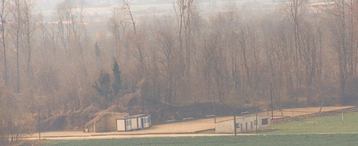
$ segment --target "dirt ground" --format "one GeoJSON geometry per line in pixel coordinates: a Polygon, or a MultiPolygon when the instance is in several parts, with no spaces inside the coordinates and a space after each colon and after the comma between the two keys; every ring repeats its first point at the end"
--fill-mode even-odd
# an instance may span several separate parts
{"type": "MultiPolygon", "coordinates": [[[[160,125],[155,125],[148,129],[134,131],[120,132],[93,133],[85,133],[81,131],[52,132],[41,133],[41,137],[44,139],[58,139],[62,137],[63,139],[82,138],[80,139],[95,137],[99,138],[104,137],[102,138],[109,137],[122,137],[128,136],[141,135],[145,137],[145,135],[171,135],[180,134],[187,135],[201,133],[204,131],[215,129],[214,118],[209,118],[207,119],[202,119],[187,121],[171,123],[160,125]]],[[[278,110],[274,111],[274,118],[293,117],[310,114],[317,113],[319,112],[320,107],[312,107],[308,108],[283,109],[282,112],[278,110]]],[[[345,109],[354,108],[351,106],[346,106],[344,107],[323,107],[321,112],[326,112],[345,109]]],[[[24,139],[33,140],[38,139],[38,133],[33,133],[35,134],[25,136],[24,139]]],[[[233,119],[233,117],[217,117],[216,120],[218,122],[233,119]]],[[[263,112],[259,115],[265,115],[270,114],[270,112],[263,112]]]]}
{"type": "MultiPolygon", "coordinates": [[[[215,118],[209,118],[207,119],[203,119],[187,121],[179,122],[175,123],[171,123],[160,125],[155,125],[148,129],[133,131],[119,132],[115,132],[93,133],[85,133],[81,131],[76,131],[54,132],[49,132],[41,133],[41,137],[47,139],[52,139],[56,137],[85,137],[98,136],[119,135],[137,135],[170,134],[192,134],[199,133],[204,131],[213,129],[215,128],[214,119],[215,118]]],[[[27,135],[23,138],[28,139],[38,139],[39,135],[38,133],[35,133],[31,135],[27,135]]],[[[221,121],[226,120],[231,118],[233,117],[217,117],[216,119],[217,121],[221,121]]]]}

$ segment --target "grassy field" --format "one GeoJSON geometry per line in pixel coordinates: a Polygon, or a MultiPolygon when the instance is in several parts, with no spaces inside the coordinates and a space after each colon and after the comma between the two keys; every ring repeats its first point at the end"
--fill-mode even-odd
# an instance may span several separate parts
{"type": "Polygon", "coordinates": [[[273,129],[277,129],[274,131],[264,133],[267,134],[294,134],[301,133],[303,134],[308,133],[312,134],[323,133],[353,133],[358,132],[358,113],[354,112],[352,113],[344,113],[343,116],[343,121],[342,118],[342,114],[331,116],[317,118],[309,119],[298,121],[294,121],[281,124],[275,125],[272,126],[273,129]]]}
{"type": "Polygon", "coordinates": [[[48,141],[43,145],[60,146],[64,145],[69,146],[96,146],[98,145],[115,146],[119,145],[124,146],[147,145],[160,146],[216,146],[220,145],[225,146],[235,146],[240,145],[261,146],[263,145],[268,146],[285,146],[302,145],[307,146],[311,145],[340,146],[346,146],[356,145],[358,142],[358,134],[329,134],[327,135],[273,135],[243,136],[229,136],[207,137],[191,137],[169,138],[150,138],[128,139],[121,139],[99,140],[84,140],[62,141],[48,141]]]}

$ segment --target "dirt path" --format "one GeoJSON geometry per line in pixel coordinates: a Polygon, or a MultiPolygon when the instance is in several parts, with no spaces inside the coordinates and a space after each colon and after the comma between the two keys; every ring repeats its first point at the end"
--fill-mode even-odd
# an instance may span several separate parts
{"type": "MultiPolygon", "coordinates": [[[[101,138],[109,137],[107,138],[114,137],[132,137],[141,136],[145,137],[149,135],[174,135],[172,134],[187,135],[185,136],[196,134],[208,130],[215,129],[214,118],[210,118],[206,119],[203,119],[187,121],[173,123],[169,123],[161,125],[155,125],[148,129],[140,130],[136,131],[116,132],[94,133],[85,133],[81,131],[75,131],[53,132],[49,132],[41,133],[41,137],[47,139],[63,139],[61,138],[70,139],[74,139],[71,137],[80,138],[101,138]]],[[[23,138],[28,139],[38,139],[38,133],[35,133],[31,135],[27,135],[23,138]]],[[[221,121],[232,118],[233,117],[217,117],[216,120],[221,121]]]]}
{"type": "MultiPolygon", "coordinates": [[[[71,136],[55,137],[47,137],[42,139],[51,140],[77,140],[96,139],[115,139],[134,138],[144,138],[163,137],[198,137],[217,136],[231,136],[234,134],[147,134],[143,135],[101,135],[83,136],[77,136],[69,137],[71,136]]],[[[26,138],[23,140],[38,140],[38,138],[26,138]]]]}

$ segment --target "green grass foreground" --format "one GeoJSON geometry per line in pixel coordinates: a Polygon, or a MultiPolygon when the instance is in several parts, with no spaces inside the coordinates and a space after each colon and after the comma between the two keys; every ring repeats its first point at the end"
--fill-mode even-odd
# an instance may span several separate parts
{"type": "Polygon", "coordinates": [[[342,114],[339,114],[331,116],[302,120],[289,122],[272,126],[272,129],[276,129],[273,131],[269,132],[265,132],[265,134],[308,134],[329,133],[357,133],[358,131],[358,114],[357,112],[353,112],[351,113],[344,113],[343,116],[343,121],[342,118],[342,114]]]}
{"type": "Polygon", "coordinates": [[[261,146],[289,146],[298,145],[307,146],[311,145],[338,146],[350,146],[358,144],[358,134],[329,134],[327,135],[273,135],[243,136],[228,136],[206,137],[189,137],[167,138],[144,138],[122,139],[96,140],[80,140],[58,141],[49,141],[43,145],[60,146],[64,145],[69,146],[130,146],[146,145],[159,146],[236,146],[240,145],[261,146]]]}

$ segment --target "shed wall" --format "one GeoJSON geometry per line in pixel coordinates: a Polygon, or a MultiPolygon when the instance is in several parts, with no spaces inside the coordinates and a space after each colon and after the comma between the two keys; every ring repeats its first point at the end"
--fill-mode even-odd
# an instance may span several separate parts
{"type": "Polygon", "coordinates": [[[234,133],[234,121],[232,120],[228,120],[230,121],[226,121],[218,123],[215,124],[215,132],[222,133],[234,133]]]}
{"type": "MultiPolygon", "coordinates": [[[[270,129],[271,127],[271,119],[270,115],[266,115],[268,116],[254,116],[248,117],[236,118],[236,132],[240,133],[241,132],[251,132],[256,130],[256,126],[255,123],[257,123],[257,129],[257,130],[261,130],[270,129]],[[267,124],[265,125],[263,125],[262,121],[263,119],[267,119],[267,124]]],[[[229,120],[227,121],[226,121],[215,123],[215,131],[219,133],[234,133],[234,120],[229,120]]]]}
{"type": "Polygon", "coordinates": [[[136,116],[120,119],[114,120],[116,121],[117,131],[128,131],[142,129],[151,127],[151,116],[149,115],[138,115],[140,116],[136,116]]]}
{"type": "Polygon", "coordinates": [[[126,130],[125,127],[125,120],[120,119],[118,120],[117,121],[117,131],[125,131],[126,130]]]}
{"type": "Polygon", "coordinates": [[[138,118],[132,118],[131,121],[132,126],[132,130],[138,129],[138,118]]]}

